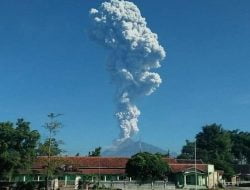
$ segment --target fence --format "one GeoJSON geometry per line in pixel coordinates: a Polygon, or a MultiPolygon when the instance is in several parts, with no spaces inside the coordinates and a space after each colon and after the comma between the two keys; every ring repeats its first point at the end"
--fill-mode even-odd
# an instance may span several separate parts
{"type": "Polygon", "coordinates": [[[105,181],[107,182],[102,181],[100,182],[99,183],[99,187],[101,187],[113,189],[130,190],[173,190],[175,189],[175,185],[171,183],[169,183],[162,181],[158,181],[150,183],[142,184],[139,183],[135,181],[105,181]]]}
{"type": "MultiPolygon", "coordinates": [[[[76,189],[80,190],[87,189],[85,190],[96,189],[111,189],[118,190],[116,189],[123,190],[174,190],[176,189],[174,184],[168,182],[160,181],[152,182],[154,183],[141,184],[135,181],[91,181],[83,183],[80,180],[79,184],[76,184],[75,180],[68,180],[66,184],[64,180],[58,180],[56,186],[54,182],[55,181],[50,181],[49,184],[49,190],[76,190],[76,189]]],[[[6,183],[2,182],[3,183],[0,183],[0,187],[0,190],[15,190],[16,184],[17,186],[16,182],[9,182],[8,181],[6,186],[5,184],[5,187],[1,185],[2,184],[6,183]]],[[[29,183],[33,183],[34,190],[45,190],[44,186],[42,187],[38,185],[42,183],[45,184],[45,182],[43,181],[29,181],[29,183]]]]}
{"type": "MultiPolygon", "coordinates": [[[[79,181],[79,186],[78,183],[77,185],[75,180],[68,180],[65,184],[65,180],[59,180],[58,183],[57,187],[61,190],[65,190],[82,189],[110,189],[129,190],[175,190],[175,184],[169,182],[161,181],[152,182],[152,183],[141,184],[135,181],[92,181],[84,182],[79,181]]],[[[51,189],[55,189],[57,188],[53,188],[51,189]]],[[[50,187],[52,187],[51,184],[50,187]]]]}
{"type": "Polygon", "coordinates": [[[238,181],[236,182],[225,182],[224,185],[227,186],[249,186],[250,188],[250,181],[238,181]]]}

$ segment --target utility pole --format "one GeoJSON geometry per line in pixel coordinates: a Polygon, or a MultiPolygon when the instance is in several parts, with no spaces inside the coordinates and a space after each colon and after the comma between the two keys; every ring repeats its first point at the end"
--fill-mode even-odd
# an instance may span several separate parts
{"type": "Polygon", "coordinates": [[[197,149],[196,138],[195,141],[195,190],[197,190],[197,149]]]}
{"type": "Polygon", "coordinates": [[[52,113],[48,114],[48,116],[50,120],[50,122],[45,124],[45,130],[46,128],[49,132],[49,139],[48,156],[48,161],[46,175],[46,190],[50,189],[48,188],[49,184],[49,172],[51,161],[51,145],[52,135],[56,135],[55,134],[60,127],[61,127],[61,123],[57,122],[55,119],[55,118],[60,116],[64,114],[57,114],[52,113]]]}

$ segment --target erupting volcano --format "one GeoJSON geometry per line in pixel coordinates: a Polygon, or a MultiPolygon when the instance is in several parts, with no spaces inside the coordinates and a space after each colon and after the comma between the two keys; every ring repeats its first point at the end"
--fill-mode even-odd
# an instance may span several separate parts
{"type": "Polygon", "coordinates": [[[121,132],[117,142],[122,142],[132,136],[139,131],[138,124],[138,118],[140,114],[140,111],[136,105],[136,99],[145,95],[147,96],[153,93],[160,85],[162,81],[160,75],[157,73],[151,71],[161,67],[160,62],[164,59],[166,54],[163,47],[159,44],[157,34],[153,33],[147,26],[146,20],[141,15],[140,11],[134,3],[122,0],[110,0],[110,1],[102,3],[98,9],[91,9],[90,12],[91,25],[89,32],[92,39],[109,50],[108,63],[108,70],[111,74],[111,78],[116,88],[115,101],[117,109],[115,115],[118,121],[121,132]]]}

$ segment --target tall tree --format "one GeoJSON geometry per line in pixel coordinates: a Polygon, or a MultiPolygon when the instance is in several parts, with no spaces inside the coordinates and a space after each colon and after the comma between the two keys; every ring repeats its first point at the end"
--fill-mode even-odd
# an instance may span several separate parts
{"type": "Polygon", "coordinates": [[[181,154],[178,157],[177,155],[177,159],[195,159],[195,142],[194,142],[187,140],[186,139],[186,143],[182,148],[181,154]]]}
{"type": "Polygon", "coordinates": [[[197,158],[199,158],[208,163],[214,164],[217,169],[225,170],[224,171],[226,176],[231,176],[235,173],[234,172],[232,165],[233,161],[233,158],[231,153],[232,143],[230,135],[227,131],[223,129],[221,125],[218,125],[214,123],[214,124],[204,126],[201,132],[196,135],[197,147],[197,158]]]}
{"type": "Polygon", "coordinates": [[[25,121],[22,119],[18,119],[16,125],[10,122],[1,122],[0,125],[0,176],[11,176],[14,172],[18,172],[21,170],[29,169],[31,166],[36,155],[36,149],[37,145],[40,135],[37,130],[30,130],[30,123],[25,121]]]}
{"type": "Polygon", "coordinates": [[[47,151],[47,154],[46,152],[42,152],[45,153],[48,157],[47,163],[46,180],[46,188],[47,190],[49,185],[48,181],[53,175],[57,173],[57,169],[61,163],[57,159],[56,161],[51,159],[52,154],[57,152],[53,152],[53,148],[55,148],[55,151],[59,150],[57,146],[58,144],[55,138],[54,138],[57,133],[62,126],[62,124],[55,119],[63,114],[59,114],[49,113],[48,116],[50,120],[49,122],[45,123],[44,128],[48,130],[49,137],[47,139],[47,144],[45,140],[45,142],[43,148],[44,151],[47,151]]]}
{"type": "Polygon", "coordinates": [[[129,159],[126,165],[126,172],[129,177],[133,177],[133,178],[142,182],[160,180],[164,179],[169,171],[169,168],[168,164],[161,158],[163,157],[158,154],[153,154],[145,152],[141,153],[136,154],[129,159]]]}
{"type": "Polygon", "coordinates": [[[250,133],[248,132],[244,132],[237,130],[232,130],[234,131],[229,131],[233,145],[232,148],[232,153],[234,157],[234,161],[239,164],[250,164],[250,133]]]}

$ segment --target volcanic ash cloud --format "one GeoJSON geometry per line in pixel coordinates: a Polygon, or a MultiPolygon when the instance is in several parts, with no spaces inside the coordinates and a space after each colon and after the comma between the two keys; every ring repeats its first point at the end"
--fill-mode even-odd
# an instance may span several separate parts
{"type": "Polygon", "coordinates": [[[108,63],[108,69],[111,75],[112,80],[116,87],[116,92],[115,101],[117,105],[117,109],[116,116],[118,120],[121,131],[118,141],[122,141],[132,136],[139,131],[138,126],[138,118],[140,114],[140,111],[135,104],[135,100],[142,95],[150,95],[158,88],[162,81],[159,74],[151,71],[152,70],[160,67],[160,61],[164,59],[165,55],[165,51],[161,45],[159,45],[157,34],[153,33],[147,26],[145,19],[141,15],[140,11],[134,3],[122,0],[110,0],[109,2],[105,2],[97,9],[91,9],[90,12],[91,26],[89,30],[91,38],[109,50],[108,63]]]}

